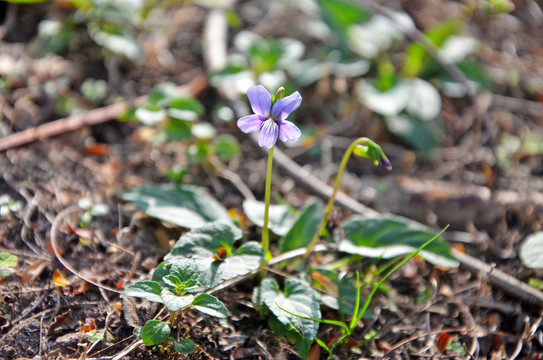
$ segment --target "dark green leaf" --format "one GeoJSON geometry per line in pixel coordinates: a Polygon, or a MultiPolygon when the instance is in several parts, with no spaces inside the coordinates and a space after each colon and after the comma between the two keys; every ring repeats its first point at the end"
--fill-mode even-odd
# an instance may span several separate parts
{"type": "Polygon", "coordinates": [[[308,356],[310,347],[317,333],[319,327],[319,323],[294,316],[280,309],[278,306],[297,315],[313,318],[320,319],[321,315],[318,303],[315,297],[312,289],[308,284],[296,279],[286,279],[284,292],[281,292],[278,283],[273,279],[265,279],[257,290],[253,296],[253,302],[259,307],[263,307],[270,310],[280,323],[295,331],[293,332],[289,331],[290,337],[296,341],[299,354],[303,359],[308,356]]]}
{"type": "MultiPolygon", "coordinates": [[[[270,205],[269,210],[269,229],[274,233],[281,236],[285,235],[296,221],[296,217],[292,213],[289,207],[285,205],[270,205]]],[[[262,227],[264,222],[264,216],[265,206],[264,202],[253,200],[245,200],[243,203],[243,210],[248,219],[257,226],[262,227]]]]}
{"type": "MultiPolygon", "coordinates": [[[[380,257],[386,259],[412,253],[436,234],[422,225],[392,216],[384,216],[377,218],[355,216],[343,223],[344,238],[340,244],[339,251],[370,257],[380,257]]],[[[433,264],[450,267],[458,267],[458,262],[451,253],[449,245],[439,237],[420,252],[421,256],[433,264]]]]}
{"type": "Polygon", "coordinates": [[[321,200],[317,198],[313,198],[303,210],[294,224],[284,237],[281,238],[279,244],[279,251],[282,253],[307,246],[310,242],[316,233],[324,215],[324,205],[321,200]]]}
{"type": "Polygon", "coordinates": [[[228,311],[223,303],[215,297],[211,295],[207,294],[202,294],[198,296],[194,300],[192,304],[194,308],[195,308],[201,312],[211,316],[222,318],[226,318],[228,315],[228,311]]]}
{"type": "Polygon", "coordinates": [[[143,327],[141,333],[141,339],[145,345],[156,345],[161,343],[167,339],[170,334],[170,329],[169,324],[158,320],[149,320],[143,327]]]}
{"type": "Polygon", "coordinates": [[[188,354],[193,354],[195,350],[195,342],[190,339],[184,339],[174,344],[174,350],[179,353],[190,355],[188,354]]]}
{"type": "Polygon", "coordinates": [[[432,121],[423,121],[407,113],[403,113],[396,116],[391,116],[384,119],[388,130],[400,139],[407,145],[414,149],[425,151],[432,150],[439,147],[441,144],[443,136],[443,132],[437,119],[432,121]]]}
{"type": "Polygon", "coordinates": [[[257,243],[251,242],[246,243],[236,251],[233,247],[234,242],[241,238],[242,232],[233,226],[222,223],[211,223],[192,230],[181,237],[172,250],[165,258],[166,266],[176,265],[180,262],[186,262],[188,258],[196,264],[199,274],[200,291],[220,285],[225,281],[248,273],[258,268],[263,260],[263,250],[257,243]],[[227,256],[221,261],[214,260],[214,255],[219,253],[221,248],[225,248],[227,256]]]}
{"type": "Polygon", "coordinates": [[[148,215],[171,223],[186,228],[192,228],[200,226],[207,223],[219,220],[230,223],[230,219],[226,210],[219,202],[210,196],[204,189],[189,185],[176,185],[168,184],[136,188],[122,193],[119,197],[124,200],[133,202],[136,206],[148,215]]]}
{"type": "Polygon", "coordinates": [[[323,19],[333,31],[335,31],[340,40],[346,37],[346,33],[348,28],[353,25],[362,23],[367,21],[371,16],[367,11],[352,2],[344,0],[318,0],[317,3],[319,6],[321,11],[321,15],[323,19]]]}
{"type": "Polygon", "coordinates": [[[159,283],[154,281],[138,281],[127,288],[124,293],[125,295],[135,297],[144,298],[150,301],[162,303],[161,293],[162,289],[159,283]]]}

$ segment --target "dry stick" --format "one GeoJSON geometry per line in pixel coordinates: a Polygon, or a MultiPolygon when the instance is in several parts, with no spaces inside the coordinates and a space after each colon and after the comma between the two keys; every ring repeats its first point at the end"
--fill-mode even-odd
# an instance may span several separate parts
{"type": "MultiPolygon", "coordinates": [[[[543,309],[543,293],[511,276],[477,259],[453,249],[453,254],[458,260],[463,268],[475,274],[480,274],[484,276],[488,276],[490,283],[512,296],[524,302],[538,307],[543,309]]],[[[282,168],[284,172],[300,185],[323,199],[328,199],[333,190],[332,188],[313,175],[306,171],[293,161],[280,150],[276,148],[275,157],[276,163],[282,168]]],[[[338,204],[354,212],[363,214],[369,216],[379,215],[379,213],[367,207],[343,193],[338,193],[336,200],[338,204]]]]}
{"type": "MultiPolygon", "coordinates": [[[[90,111],[84,114],[80,114],[64,118],[18,132],[4,138],[0,139],[0,152],[32,143],[39,140],[42,141],[48,138],[76,130],[88,126],[92,126],[107,122],[116,119],[132,106],[137,106],[142,104],[147,100],[148,96],[141,96],[131,101],[124,101],[90,111]]],[[[201,75],[196,77],[187,84],[178,87],[178,91],[184,91],[192,96],[196,96],[204,91],[207,87],[207,81],[205,76],[201,75]]]]}

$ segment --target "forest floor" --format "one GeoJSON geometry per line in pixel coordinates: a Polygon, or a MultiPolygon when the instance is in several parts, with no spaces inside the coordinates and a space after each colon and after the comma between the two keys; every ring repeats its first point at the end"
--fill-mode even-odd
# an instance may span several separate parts
{"type": "MultiPolygon", "coordinates": [[[[115,359],[184,358],[180,355],[159,355],[146,346],[136,346],[132,330],[157,314],[158,306],[121,295],[129,282],[147,279],[184,230],[151,218],[117,197],[121,192],[137,186],[167,182],[166,172],[184,161],[188,144],[177,142],[151,145],[141,123],[115,121],[121,111],[84,102],[76,89],[89,76],[106,79],[120,100],[148,94],[155,84],[167,81],[186,87],[205,106],[203,121],[213,122],[213,108],[227,100],[207,80],[202,49],[196,45],[210,11],[198,5],[175,5],[153,21],[171,21],[172,27],[164,44],[146,39],[147,58],[133,66],[103,60],[83,50],[70,52],[65,56],[31,57],[29,49],[39,21],[64,10],[59,2],[20,6],[2,4],[6,19],[0,30],[0,76],[15,63],[22,69],[9,90],[0,93],[0,145],[12,135],[63,118],[46,89],[66,81],[66,91],[88,111],[97,107],[96,124],[69,129],[66,123],[60,124],[56,135],[35,139],[0,152],[0,194],[20,203],[22,207],[0,217],[0,251],[18,256],[17,272],[0,280],[0,359],[115,359]],[[83,211],[76,204],[83,198],[109,205],[109,214],[95,218],[87,229],[78,229],[77,220],[83,211]],[[90,329],[107,333],[103,341],[92,343],[90,329]],[[159,55],[165,48],[175,60],[165,64],[159,55]]],[[[368,136],[380,143],[394,166],[391,172],[369,166],[366,160],[352,159],[342,185],[342,192],[369,208],[410,218],[436,229],[451,225],[444,236],[455,249],[491,267],[490,272],[479,271],[464,264],[451,270],[414,258],[387,281],[388,292],[379,292],[371,304],[373,319],[363,321],[355,340],[362,343],[372,329],[378,336],[361,346],[340,348],[336,358],[379,359],[469,358],[480,359],[541,359],[543,355],[543,303],[514,295],[516,291],[490,281],[492,270],[524,282],[543,278],[543,270],[525,268],[518,255],[525,237],[543,228],[543,166],[541,146],[543,135],[543,17],[540,2],[520,0],[511,14],[494,18],[475,16],[466,22],[465,31],[485,45],[476,55],[492,83],[488,91],[477,96],[475,103],[444,98],[441,115],[445,136],[442,147],[429,153],[409,149],[388,133],[381,122],[359,103],[340,119],[333,118],[339,99],[352,97],[353,81],[329,76],[300,90],[304,100],[296,116],[297,122],[315,131],[314,143],[328,144],[329,150],[315,153],[310,146],[283,149],[292,160],[330,185],[347,142],[358,136],[368,136]],[[502,145],[505,138],[520,139],[526,133],[539,140],[539,151],[511,150],[502,145]],[[493,156],[501,156],[505,150],[511,161],[510,167],[497,166],[493,156]],[[457,345],[442,352],[444,342],[457,345]]],[[[273,333],[250,299],[259,279],[254,277],[214,294],[227,305],[230,316],[222,321],[188,311],[182,321],[183,333],[197,343],[197,353],[186,358],[205,359],[299,359],[294,345],[273,333]]],[[[214,123],[219,133],[235,136],[241,144],[242,154],[227,164],[229,172],[240,176],[233,181],[209,168],[193,165],[184,180],[205,187],[226,208],[242,213],[243,196],[236,181],[242,181],[258,200],[264,197],[266,155],[231,122],[214,123]]],[[[271,36],[291,36],[287,26],[296,22],[296,12],[280,11],[260,1],[243,1],[235,5],[244,29],[271,36]]],[[[419,29],[427,29],[457,11],[458,3],[439,0],[401,1],[419,29]]],[[[315,193],[292,177],[278,161],[272,180],[272,193],[298,209],[315,193]]],[[[345,219],[353,210],[337,204],[337,220],[345,219]]],[[[332,331],[323,324],[318,336],[326,340],[332,331]]],[[[258,239],[259,229],[248,226],[249,238],[258,239]]],[[[334,310],[325,310],[323,318],[337,318],[334,310]]],[[[360,270],[372,264],[370,258],[360,261],[360,270]]],[[[311,261],[329,261],[324,255],[311,261]]]]}

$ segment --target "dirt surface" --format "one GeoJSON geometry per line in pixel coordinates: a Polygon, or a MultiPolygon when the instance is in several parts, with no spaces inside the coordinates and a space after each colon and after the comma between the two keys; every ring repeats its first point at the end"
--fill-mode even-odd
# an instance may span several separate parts
{"type": "MultiPolygon", "coordinates": [[[[165,317],[154,304],[121,295],[128,283],[147,279],[184,230],[150,218],[117,197],[121,192],[142,184],[167,183],[166,172],[174,165],[185,165],[186,144],[177,142],[153,146],[144,140],[140,123],[109,121],[0,153],[0,192],[21,203],[21,209],[0,218],[0,251],[18,256],[16,274],[0,280],[0,359],[112,359],[126,351],[122,359],[299,359],[294,344],[273,334],[250,300],[258,279],[253,278],[215,294],[228,308],[230,316],[222,320],[187,311],[177,329],[178,337],[194,339],[198,349],[194,356],[161,355],[144,346],[129,347],[135,343],[133,328],[156,316],[165,317]],[[77,201],[83,197],[109,205],[109,215],[94,219],[88,229],[79,229],[77,201]],[[104,341],[92,344],[88,329],[106,333],[104,341]],[[66,286],[57,286],[59,274],[66,279],[66,286]]],[[[541,3],[515,0],[516,11],[498,18],[477,15],[468,21],[464,30],[484,44],[477,56],[493,82],[488,94],[477,95],[477,104],[444,98],[443,111],[444,147],[430,155],[408,149],[386,132],[382,124],[356,101],[337,119],[338,100],[353,97],[351,80],[328,77],[300,91],[305,99],[296,120],[335,145],[329,154],[313,154],[306,148],[284,148],[288,156],[326,182],[331,183],[347,139],[367,135],[382,144],[394,167],[390,173],[353,158],[341,187],[349,196],[376,210],[406,216],[435,228],[452,224],[446,237],[454,246],[522,281],[543,278],[543,271],[524,268],[517,254],[524,237],[543,228],[543,169],[541,153],[513,153],[514,165],[504,170],[496,166],[492,156],[504,135],[518,136],[527,133],[543,139],[543,18],[541,3]]],[[[448,340],[479,359],[539,359],[543,358],[542,304],[528,304],[490,284],[487,275],[460,269],[445,269],[414,258],[387,281],[388,292],[379,293],[372,303],[373,319],[361,323],[354,339],[360,346],[344,346],[337,351],[337,359],[426,359],[471,358],[438,348],[448,340]],[[378,337],[365,341],[373,330],[378,337]]],[[[0,45],[0,71],[12,61],[22,69],[12,81],[12,88],[0,96],[0,133],[2,137],[64,117],[47,94],[47,86],[61,86],[76,98],[81,81],[90,76],[107,80],[114,95],[128,99],[147,94],[155,84],[166,81],[182,85],[205,73],[200,36],[209,10],[195,5],[173,6],[148,20],[172,24],[164,44],[143,37],[149,56],[138,65],[107,64],[83,45],[82,50],[36,58],[28,50],[39,20],[65,10],[57,2],[30,6],[0,5],[5,17],[0,45]],[[165,63],[159,55],[166,51],[173,60],[165,63]]],[[[235,6],[243,28],[268,36],[296,36],[285,29],[300,14],[262,1],[243,1],[235,6]]],[[[257,198],[264,198],[265,157],[233,122],[217,124],[218,132],[234,135],[242,143],[242,155],[229,163],[229,170],[238,174],[257,198]]],[[[191,166],[187,180],[207,188],[224,206],[242,212],[243,196],[232,182],[202,166],[191,166]]],[[[409,13],[422,30],[460,11],[460,3],[435,0],[419,0],[390,4],[409,13]]],[[[272,179],[272,192],[299,208],[312,194],[277,169],[272,179]]],[[[203,121],[213,121],[213,105],[224,101],[214,87],[208,86],[197,96],[207,109],[203,121]]],[[[322,325],[318,336],[324,340],[334,337],[332,328],[322,325]]],[[[250,226],[246,238],[258,239],[259,230],[250,226]]],[[[107,105],[94,105],[79,99],[84,111],[107,105]]],[[[338,207],[337,219],[345,219],[351,211],[338,207]]],[[[373,264],[369,258],[356,265],[362,271],[373,264]]],[[[337,319],[337,312],[325,310],[322,318],[337,319]]],[[[313,261],[327,261],[326,255],[313,261]]]]}

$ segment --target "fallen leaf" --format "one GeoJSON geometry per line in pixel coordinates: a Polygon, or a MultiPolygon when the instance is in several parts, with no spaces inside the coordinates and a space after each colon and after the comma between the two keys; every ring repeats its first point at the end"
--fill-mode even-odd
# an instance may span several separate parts
{"type": "Polygon", "coordinates": [[[436,341],[436,346],[440,352],[440,353],[444,353],[451,339],[451,335],[448,333],[442,333],[438,338],[436,341]]]}
{"type": "Polygon", "coordinates": [[[54,271],[53,278],[52,280],[55,285],[59,287],[63,287],[67,285],[68,283],[67,279],[64,276],[58,269],[54,271]]]}

